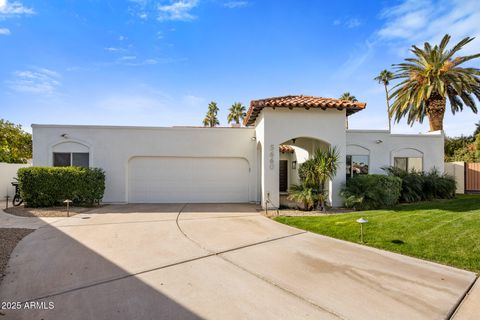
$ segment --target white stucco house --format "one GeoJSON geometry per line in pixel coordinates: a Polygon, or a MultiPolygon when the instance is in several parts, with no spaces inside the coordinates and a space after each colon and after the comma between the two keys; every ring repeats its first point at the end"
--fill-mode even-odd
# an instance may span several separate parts
{"type": "Polygon", "coordinates": [[[251,101],[244,123],[245,127],[219,127],[215,128],[195,127],[148,127],[33,124],[33,166],[67,166],[71,165],[97,167],[104,169],[106,173],[106,189],[103,201],[109,203],[156,203],[247,202],[268,203],[268,207],[276,207],[280,205],[281,194],[287,193],[290,185],[298,182],[297,169],[315,149],[327,146],[336,146],[342,159],[337,176],[330,183],[330,202],[334,207],[343,204],[339,192],[347,177],[356,174],[383,173],[382,167],[394,165],[407,169],[428,170],[435,167],[443,173],[443,153],[444,137],[442,132],[411,135],[392,134],[384,130],[347,130],[346,118],[365,108],[365,103],[309,96],[286,96],[251,101]]]}

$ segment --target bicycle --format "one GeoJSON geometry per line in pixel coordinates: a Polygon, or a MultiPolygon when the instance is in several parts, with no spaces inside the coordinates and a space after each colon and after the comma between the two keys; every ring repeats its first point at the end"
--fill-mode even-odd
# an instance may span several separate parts
{"type": "MultiPolygon", "coordinates": [[[[16,181],[11,183],[15,188],[15,194],[12,201],[13,206],[19,206],[23,203],[23,199],[22,199],[20,194],[19,185],[18,181],[16,181]]],[[[16,178],[13,179],[17,180],[16,178]]]]}

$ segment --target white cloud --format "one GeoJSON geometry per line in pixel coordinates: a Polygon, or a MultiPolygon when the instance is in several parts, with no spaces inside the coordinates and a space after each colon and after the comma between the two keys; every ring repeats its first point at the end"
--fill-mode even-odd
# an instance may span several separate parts
{"type": "MultiPolygon", "coordinates": [[[[380,16],[385,22],[381,29],[377,33],[380,39],[392,42],[398,46],[409,46],[413,44],[421,45],[425,42],[438,43],[446,32],[452,36],[452,42],[457,41],[466,36],[476,37],[480,37],[480,2],[477,0],[458,0],[450,1],[442,0],[438,1],[430,0],[407,0],[399,5],[384,10],[380,16]]],[[[480,40],[478,39],[466,46],[463,52],[467,54],[480,51],[480,40]]]]}
{"type": "Polygon", "coordinates": [[[11,33],[9,29],[7,28],[0,28],[0,35],[10,35],[11,33]]]}
{"type": "Polygon", "coordinates": [[[14,90],[20,92],[36,94],[43,94],[50,95],[54,94],[56,90],[60,85],[60,75],[56,72],[52,70],[44,68],[33,68],[29,70],[17,71],[13,72],[14,79],[8,82],[9,86],[14,90]]]}
{"type": "Polygon", "coordinates": [[[240,8],[245,7],[249,5],[249,2],[247,1],[228,1],[223,4],[224,7],[231,8],[229,9],[240,8]]]}
{"type": "Polygon", "coordinates": [[[32,9],[34,8],[26,7],[21,3],[22,2],[16,1],[10,2],[6,0],[0,0],[0,19],[2,19],[10,17],[16,17],[24,15],[32,15],[36,12],[32,9]]]}
{"type": "Polygon", "coordinates": [[[160,21],[172,20],[183,21],[190,21],[196,18],[190,11],[197,6],[198,2],[197,0],[178,0],[165,5],[157,5],[158,15],[157,19],[160,21]]]}

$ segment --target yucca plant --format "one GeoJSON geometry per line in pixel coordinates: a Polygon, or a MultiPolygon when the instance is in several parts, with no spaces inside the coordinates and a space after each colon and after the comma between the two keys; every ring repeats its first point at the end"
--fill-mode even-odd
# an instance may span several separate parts
{"type": "Polygon", "coordinates": [[[326,149],[317,149],[314,154],[313,158],[315,171],[318,183],[318,209],[322,211],[326,210],[325,204],[328,197],[328,192],[326,188],[326,184],[328,181],[333,179],[336,175],[339,164],[339,155],[338,151],[336,147],[330,147],[326,149]]]}
{"type": "Polygon", "coordinates": [[[407,115],[407,123],[411,125],[417,121],[422,123],[425,117],[428,116],[430,131],[442,130],[447,98],[453,114],[462,110],[465,105],[477,114],[477,109],[473,95],[480,101],[480,69],[472,67],[461,67],[462,63],[478,58],[480,54],[454,57],[453,56],[475,38],[466,37],[450,49],[446,49],[451,37],[447,33],[439,44],[432,47],[431,43],[425,42],[423,50],[413,45],[411,51],[416,57],[405,59],[405,63],[393,65],[397,68],[393,79],[402,79],[394,88],[389,98],[394,100],[391,106],[391,115],[394,115],[397,122],[407,115]]]}

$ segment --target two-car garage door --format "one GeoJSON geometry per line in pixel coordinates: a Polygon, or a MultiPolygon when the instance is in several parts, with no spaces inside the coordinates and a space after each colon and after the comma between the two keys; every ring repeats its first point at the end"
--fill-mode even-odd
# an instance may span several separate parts
{"type": "Polygon", "coordinates": [[[201,158],[179,157],[134,157],[129,161],[128,180],[128,197],[130,203],[198,203],[231,202],[248,202],[249,185],[248,181],[249,173],[249,166],[247,160],[240,158],[201,158]]]}

